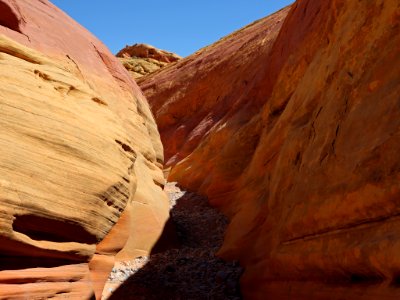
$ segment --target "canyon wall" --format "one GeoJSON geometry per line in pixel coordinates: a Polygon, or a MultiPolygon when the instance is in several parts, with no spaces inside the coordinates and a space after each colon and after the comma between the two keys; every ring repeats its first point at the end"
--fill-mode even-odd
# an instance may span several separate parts
{"type": "Polygon", "coordinates": [[[24,1],[20,0],[0,0],[0,7],[0,181],[0,299],[87,299],[95,296],[100,299],[102,289],[115,260],[127,259],[148,253],[158,238],[168,217],[168,201],[162,189],[164,182],[162,170],[163,151],[156,125],[144,96],[124,68],[103,44],[47,0],[24,1]]]}
{"type": "Polygon", "coordinates": [[[339,0],[316,1],[299,0],[290,7],[255,23],[173,65],[138,80],[153,109],[165,149],[166,161],[170,169],[169,179],[178,182],[185,187],[208,196],[211,203],[226,213],[231,219],[220,255],[229,259],[239,259],[246,269],[241,281],[244,297],[250,299],[398,299],[400,295],[400,225],[399,220],[400,178],[400,105],[400,3],[396,0],[349,1],[339,0]]]}

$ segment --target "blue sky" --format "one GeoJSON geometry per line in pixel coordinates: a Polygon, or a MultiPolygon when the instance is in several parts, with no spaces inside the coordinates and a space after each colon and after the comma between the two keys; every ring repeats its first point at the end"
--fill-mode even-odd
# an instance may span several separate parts
{"type": "Polygon", "coordinates": [[[56,5],[66,12],[95,35],[115,53],[127,45],[138,43],[147,43],[159,48],[174,52],[182,56],[186,56],[232,32],[256,20],[268,15],[293,2],[293,0],[208,0],[199,1],[187,0],[173,0],[167,1],[155,0],[151,1],[123,0],[114,1],[104,0],[50,0],[56,5]]]}

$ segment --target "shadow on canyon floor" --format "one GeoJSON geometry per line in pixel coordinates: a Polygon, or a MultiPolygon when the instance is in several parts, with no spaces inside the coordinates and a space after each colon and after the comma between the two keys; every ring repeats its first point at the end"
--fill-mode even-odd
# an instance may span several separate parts
{"type": "Polygon", "coordinates": [[[190,192],[184,193],[174,186],[169,186],[170,190],[168,193],[173,206],[171,210],[171,218],[153,251],[147,264],[129,277],[115,290],[109,299],[113,300],[126,299],[183,299],[188,300],[203,299],[241,299],[239,284],[242,269],[237,262],[226,262],[216,257],[215,253],[222,244],[224,232],[228,223],[226,217],[209,206],[206,198],[190,192]]]}

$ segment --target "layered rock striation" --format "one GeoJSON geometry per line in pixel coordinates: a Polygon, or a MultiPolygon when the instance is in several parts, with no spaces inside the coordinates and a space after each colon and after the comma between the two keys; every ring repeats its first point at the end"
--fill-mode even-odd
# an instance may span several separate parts
{"type": "Polygon", "coordinates": [[[144,96],[123,67],[103,44],[47,0],[24,1],[0,0],[0,158],[0,299],[45,299],[50,298],[89,299],[95,294],[100,299],[102,289],[115,260],[128,259],[148,253],[159,236],[168,217],[168,200],[162,189],[164,182],[162,170],[163,152],[156,125],[144,96]]]}
{"type": "MultiPolygon", "coordinates": [[[[223,126],[225,121],[236,122],[238,126],[253,116],[252,110],[258,110],[263,103],[253,101],[249,101],[248,94],[254,88],[255,78],[265,70],[264,61],[282,25],[289,8],[287,8],[277,13],[254,23],[222,39],[217,43],[202,49],[190,56],[156,73],[138,79],[138,83],[148,99],[156,119],[161,134],[167,167],[173,166],[176,171],[178,163],[191,154],[195,155],[195,149],[200,150],[200,145],[211,132],[219,133],[220,138],[215,139],[217,149],[224,143],[223,136],[228,137],[234,129],[229,126],[223,126]]],[[[209,172],[205,164],[204,167],[191,174],[189,181],[193,182],[192,176],[203,176],[209,172]]],[[[217,153],[204,154],[197,151],[199,156],[195,159],[191,159],[191,163],[200,159],[209,160],[208,155],[213,155],[217,153]]]]}
{"type": "Polygon", "coordinates": [[[132,46],[127,46],[120,51],[116,55],[134,79],[150,74],[164,67],[181,59],[181,57],[173,53],[158,49],[150,45],[146,44],[136,44],[132,46]]]}
{"type": "Polygon", "coordinates": [[[292,6],[253,24],[175,64],[138,81],[154,111],[164,145],[167,164],[171,169],[169,177],[189,189],[207,195],[211,203],[224,211],[231,219],[220,255],[226,258],[239,259],[246,270],[242,279],[242,291],[246,299],[397,299],[400,295],[399,283],[400,265],[399,181],[400,119],[400,5],[398,1],[348,1],[336,0],[322,1],[298,0],[292,6]]]}

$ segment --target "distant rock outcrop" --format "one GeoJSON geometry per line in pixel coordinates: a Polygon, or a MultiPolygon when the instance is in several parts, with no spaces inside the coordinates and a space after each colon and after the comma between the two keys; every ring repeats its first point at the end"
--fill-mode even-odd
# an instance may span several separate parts
{"type": "Polygon", "coordinates": [[[186,188],[207,195],[212,203],[230,216],[231,220],[220,255],[239,260],[246,269],[242,281],[242,290],[246,299],[394,299],[400,298],[400,225],[399,221],[400,137],[400,3],[396,0],[381,1],[299,0],[293,6],[255,23],[161,71],[138,80],[153,109],[165,148],[167,164],[171,168],[170,179],[178,182],[186,188]]]}
{"type": "Polygon", "coordinates": [[[117,56],[123,64],[133,77],[135,79],[142,77],[142,76],[150,74],[169,64],[177,61],[181,59],[181,57],[173,53],[158,49],[152,46],[145,44],[136,44],[132,46],[127,46],[119,52],[118,52],[117,56]]]}
{"type": "Polygon", "coordinates": [[[168,200],[162,189],[164,182],[162,170],[163,152],[156,125],[144,96],[127,72],[105,46],[79,25],[48,1],[0,0],[0,247],[0,299],[89,299],[95,294],[100,300],[102,289],[115,260],[119,260],[147,254],[159,236],[168,217],[168,200]]]}

